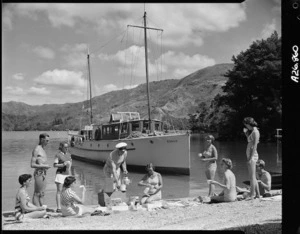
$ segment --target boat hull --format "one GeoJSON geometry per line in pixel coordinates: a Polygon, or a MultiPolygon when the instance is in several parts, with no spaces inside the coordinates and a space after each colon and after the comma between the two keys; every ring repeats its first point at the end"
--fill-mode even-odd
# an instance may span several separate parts
{"type": "Polygon", "coordinates": [[[128,154],[126,161],[128,169],[137,171],[141,170],[145,171],[145,166],[150,162],[154,164],[158,172],[166,173],[190,175],[190,135],[188,134],[165,135],[161,136],[153,136],[138,138],[115,140],[85,141],[81,143],[77,142],[74,146],[69,149],[73,159],[104,165],[109,153],[115,149],[115,145],[121,142],[126,142],[128,154]]]}

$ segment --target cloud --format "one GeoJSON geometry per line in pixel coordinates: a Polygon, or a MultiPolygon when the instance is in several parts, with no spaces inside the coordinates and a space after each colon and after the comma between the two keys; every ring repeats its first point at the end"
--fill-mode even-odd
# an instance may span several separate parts
{"type": "MultiPolygon", "coordinates": [[[[216,64],[215,60],[204,55],[196,54],[190,56],[185,54],[181,52],[177,53],[173,51],[169,51],[159,57],[152,62],[148,60],[149,66],[149,76],[154,75],[161,73],[169,72],[168,77],[171,73],[172,78],[181,78],[197,70],[201,69],[205,67],[214,65],[216,64]]],[[[116,61],[119,65],[119,74],[133,75],[143,77],[145,76],[145,66],[144,51],[144,47],[132,46],[124,50],[110,55],[102,53],[98,54],[98,58],[103,61],[116,61]]]]}
{"type": "Polygon", "coordinates": [[[137,87],[139,85],[137,84],[133,85],[128,85],[123,88],[125,89],[132,89],[137,87]]]}
{"type": "Polygon", "coordinates": [[[37,84],[55,87],[59,89],[78,89],[86,87],[86,80],[84,80],[82,72],[77,72],[65,70],[60,70],[56,69],[52,71],[46,71],[36,78],[34,80],[37,84]]]}
{"type": "Polygon", "coordinates": [[[132,89],[138,86],[138,84],[123,86],[125,87],[121,88],[113,84],[107,84],[105,85],[101,87],[100,87],[97,85],[94,86],[95,90],[95,96],[101,95],[105,93],[107,93],[113,91],[125,89],[132,89]]]}
{"type": "Polygon", "coordinates": [[[11,8],[12,7],[11,5],[6,3],[7,4],[3,3],[2,6],[2,25],[4,30],[12,30],[13,26],[13,21],[12,23],[13,17],[13,12],[11,8]]]}
{"type": "MultiPolygon", "coordinates": [[[[150,4],[146,5],[149,22],[148,26],[164,28],[163,39],[167,46],[171,46],[182,47],[189,43],[202,46],[205,33],[214,32],[225,32],[232,28],[238,27],[240,23],[246,20],[245,8],[243,4],[212,4],[197,3],[193,4],[150,4]]],[[[15,10],[17,14],[33,18],[40,12],[44,13],[53,27],[71,27],[83,32],[87,24],[101,35],[116,35],[116,32],[123,32],[128,24],[136,24],[136,19],[141,17],[143,13],[143,4],[122,4],[118,3],[92,4],[74,4],[38,3],[36,4],[20,3],[15,5],[15,10]]]]}
{"type": "Polygon", "coordinates": [[[274,4],[274,5],[271,10],[273,13],[279,16],[281,16],[281,0],[273,0],[274,4]]]}
{"type": "Polygon", "coordinates": [[[40,46],[36,47],[33,50],[33,52],[39,56],[39,57],[47,59],[54,59],[55,57],[55,52],[49,48],[40,46]]]}
{"type": "Polygon", "coordinates": [[[265,24],[263,29],[261,33],[261,37],[265,39],[269,37],[276,29],[276,21],[274,18],[271,23],[265,24]]]}
{"type": "MultiPolygon", "coordinates": [[[[121,51],[121,50],[114,54],[108,54],[100,53],[98,56],[99,59],[106,62],[111,62],[111,61],[115,62],[119,65],[118,69],[118,73],[122,75],[129,75],[143,77],[145,76],[145,57],[144,53],[145,49],[146,48],[133,45],[126,49],[121,51]]],[[[160,67],[159,66],[160,64],[160,58],[158,59],[154,59],[151,53],[151,50],[148,50],[148,70],[149,76],[156,74],[157,74],[158,66],[159,68],[159,69],[165,71],[165,67],[160,67]],[[150,58],[151,56],[152,60],[150,58]]]]}
{"type": "Polygon", "coordinates": [[[19,96],[24,95],[27,93],[22,89],[24,88],[17,87],[7,86],[6,88],[5,86],[4,92],[9,95],[14,95],[19,96]]]}
{"type": "Polygon", "coordinates": [[[28,90],[28,94],[37,95],[47,95],[51,93],[51,92],[44,87],[38,88],[40,87],[32,87],[28,90]]]}
{"type": "Polygon", "coordinates": [[[24,74],[20,73],[17,73],[13,75],[13,79],[18,80],[24,80],[24,74]]]}
{"type": "Polygon", "coordinates": [[[80,69],[85,68],[87,65],[87,44],[83,43],[79,43],[79,44],[72,45],[68,44],[63,45],[60,49],[61,52],[65,53],[64,57],[65,63],[66,61],[66,66],[73,68],[80,69]]]}
{"type": "Polygon", "coordinates": [[[171,75],[175,77],[170,77],[173,78],[181,78],[194,72],[205,67],[214,65],[216,64],[215,60],[204,55],[196,54],[195,54],[191,56],[185,54],[181,52],[177,53],[173,51],[169,51],[162,55],[164,63],[167,68],[168,71],[172,71],[171,75]]]}

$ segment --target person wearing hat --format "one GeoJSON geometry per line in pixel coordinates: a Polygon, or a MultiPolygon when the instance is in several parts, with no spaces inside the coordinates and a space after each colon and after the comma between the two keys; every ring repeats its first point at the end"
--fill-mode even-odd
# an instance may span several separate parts
{"type": "Polygon", "coordinates": [[[260,194],[260,195],[265,196],[265,195],[268,196],[267,194],[270,193],[271,189],[271,177],[270,173],[265,170],[265,163],[263,160],[259,159],[256,164],[257,176],[257,180],[259,188],[260,194]]]}
{"type": "Polygon", "coordinates": [[[114,184],[115,182],[118,189],[119,189],[121,185],[121,180],[120,175],[121,170],[120,168],[122,164],[123,173],[128,175],[127,167],[126,163],[127,153],[126,149],[127,145],[125,142],[121,142],[116,145],[116,149],[112,151],[107,159],[103,169],[105,177],[108,178],[113,178],[114,180],[114,184]]]}

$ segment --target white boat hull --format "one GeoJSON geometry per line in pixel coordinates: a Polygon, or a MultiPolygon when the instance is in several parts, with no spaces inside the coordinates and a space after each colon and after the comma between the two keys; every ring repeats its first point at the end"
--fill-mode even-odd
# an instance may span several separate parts
{"type": "Polygon", "coordinates": [[[190,135],[188,134],[180,134],[157,136],[153,136],[138,138],[115,140],[85,141],[81,143],[76,142],[74,146],[70,148],[70,152],[73,158],[78,160],[87,161],[104,165],[105,162],[111,151],[115,149],[115,145],[120,142],[126,142],[128,146],[127,147],[128,154],[126,162],[129,170],[131,168],[140,168],[144,169],[147,164],[151,162],[155,165],[157,171],[162,172],[190,175],[190,135]]]}

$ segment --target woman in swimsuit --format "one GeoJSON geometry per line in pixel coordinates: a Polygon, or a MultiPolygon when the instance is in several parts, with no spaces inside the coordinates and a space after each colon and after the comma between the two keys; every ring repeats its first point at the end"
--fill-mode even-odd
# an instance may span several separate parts
{"type": "Polygon", "coordinates": [[[149,202],[157,200],[161,200],[162,198],[161,190],[163,186],[162,178],[160,173],[153,171],[156,169],[155,168],[152,163],[151,163],[146,166],[146,168],[147,174],[144,176],[138,184],[139,186],[143,186],[147,187],[145,188],[143,197],[141,199],[141,204],[149,203],[149,202]]]}
{"type": "Polygon", "coordinates": [[[65,178],[69,175],[71,175],[71,168],[72,160],[71,156],[68,152],[68,143],[64,142],[60,142],[59,147],[59,152],[55,155],[54,166],[58,168],[56,172],[55,183],[57,187],[56,200],[57,205],[57,209],[56,212],[61,212],[60,197],[60,196],[65,178]]]}
{"type": "Polygon", "coordinates": [[[46,212],[46,207],[40,207],[33,205],[30,201],[30,197],[29,197],[27,189],[31,184],[32,175],[28,174],[24,174],[19,176],[19,182],[21,186],[16,195],[15,210],[15,218],[17,221],[21,221],[25,218],[40,218],[47,217],[46,212]]]}
{"type": "MultiPolygon", "coordinates": [[[[214,180],[217,167],[217,165],[216,161],[218,157],[218,154],[216,148],[212,143],[214,142],[214,138],[211,134],[206,137],[206,141],[205,148],[204,152],[199,154],[200,159],[205,162],[206,162],[206,168],[205,173],[208,180],[214,180]]],[[[208,196],[210,197],[214,195],[215,186],[213,184],[209,184],[209,192],[208,196]]]]}
{"type": "Polygon", "coordinates": [[[223,184],[213,180],[208,183],[213,184],[214,184],[219,186],[223,188],[223,190],[219,195],[211,197],[211,202],[231,202],[235,201],[237,197],[236,186],[236,180],[235,176],[231,170],[232,166],[232,164],[231,160],[227,158],[223,158],[220,165],[221,169],[224,174],[224,179],[223,184]]]}
{"type": "Polygon", "coordinates": [[[67,176],[64,181],[63,188],[61,194],[61,208],[62,216],[80,216],[86,213],[93,213],[96,209],[92,208],[82,205],[83,204],[85,200],[85,195],[86,189],[83,185],[82,195],[82,199],[80,199],[77,195],[72,189],[75,186],[76,180],[74,176],[67,176]]]}
{"type": "Polygon", "coordinates": [[[249,174],[250,184],[250,199],[253,199],[257,197],[259,198],[260,196],[259,188],[258,183],[256,177],[256,163],[258,159],[258,157],[257,146],[259,142],[260,134],[257,127],[257,123],[255,121],[252,117],[248,117],[244,118],[243,123],[245,125],[244,132],[247,138],[248,143],[247,146],[246,152],[247,160],[247,165],[249,174]],[[256,191],[256,195],[255,197],[255,193],[256,191]]]}

